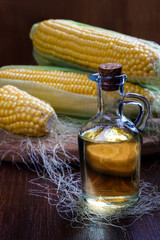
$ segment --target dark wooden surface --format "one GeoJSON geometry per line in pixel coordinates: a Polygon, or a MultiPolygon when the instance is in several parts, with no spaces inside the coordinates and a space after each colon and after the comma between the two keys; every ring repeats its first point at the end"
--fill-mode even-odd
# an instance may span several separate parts
{"type": "Polygon", "coordinates": [[[83,0],[79,1],[73,0],[44,0],[46,1],[38,0],[0,0],[0,57],[0,66],[11,64],[35,64],[32,55],[32,45],[28,35],[32,24],[41,21],[45,19],[54,18],[70,19],[89,24],[110,29],[127,34],[154,41],[160,44],[160,36],[159,32],[160,22],[160,13],[159,15],[160,4],[160,0],[108,0],[83,0]]]}
{"type": "MultiPolygon", "coordinates": [[[[105,228],[99,225],[92,225],[87,229],[86,227],[82,228],[71,228],[68,221],[61,218],[58,214],[55,206],[50,206],[46,199],[30,195],[28,194],[33,187],[29,181],[36,177],[37,177],[36,173],[27,168],[24,164],[18,164],[18,167],[14,164],[3,162],[2,161],[0,169],[0,239],[3,240],[54,240],[118,240],[160,240],[160,212],[156,211],[149,215],[145,215],[129,227],[126,228],[126,236],[120,229],[112,227],[105,228]]],[[[160,171],[160,156],[151,156],[142,160],[142,165],[141,178],[156,185],[160,185],[160,179],[159,175],[160,171]]],[[[121,225],[131,223],[131,219],[126,219],[121,222],[121,225]]],[[[52,183],[50,183],[51,187],[52,183]]]]}

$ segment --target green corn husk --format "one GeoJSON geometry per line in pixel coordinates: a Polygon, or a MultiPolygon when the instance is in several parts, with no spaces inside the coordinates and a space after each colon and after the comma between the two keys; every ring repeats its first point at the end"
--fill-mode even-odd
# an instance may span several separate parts
{"type": "MultiPolygon", "coordinates": [[[[159,59],[154,62],[154,70],[156,73],[156,75],[152,77],[152,76],[143,77],[134,75],[135,76],[129,76],[128,74],[128,81],[132,82],[133,83],[143,84],[152,85],[156,86],[160,88],[160,46],[157,44],[153,42],[129,36],[123,34],[108,30],[96,27],[91,26],[86,24],[84,24],[69,20],[57,20],[59,21],[77,25],[82,27],[91,28],[96,31],[98,30],[102,32],[112,33],[117,35],[117,36],[121,35],[121,36],[129,38],[134,41],[137,40],[143,43],[154,50],[159,57],[157,58],[159,59]]],[[[86,66],[82,66],[72,62],[65,61],[59,58],[46,54],[43,52],[38,51],[34,46],[33,48],[33,55],[37,63],[41,65],[53,65],[57,66],[73,68],[80,69],[84,71],[97,72],[98,68],[94,69],[89,68],[86,66]]],[[[39,23],[37,23],[32,26],[30,33],[30,37],[33,41],[34,36],[39,23]]],[[[112,51],[114,51],[113,48],[112,51]]]]}
{"type": "MultiPolygon", "coordinates": [[[[52,87],[44,85],[44,84],[31,81],[27,80],[18,80],[5,78],[0,78],[0,87],[7,85],[13,85],[25,91],[34,96],[46,101],[51,104],[57,113],[61,113],[66,114],[73,116],[84,117],[88,118],[96,114],[97,110],[97,97],[90,96],[69,92],[52,87]]],[[[13,68],[20,69],[25,69],[44,70],[51,71],[58,70],[66,72],[87,73],[82,71],[74,69],[56,67],[42,66],[6,66],[0,68],[0,72],[5,69],[9,69],[13,68]]],[[[158,117],[160,114],[160,95],[158,90],[152,87],[150,90],[154,95],[155,99],[151,105],[151,112],[153,116],[158,117]]],[[[138,108],[134,105],[125,105],[124,110],[124,114],[135,117],[138,113],[138,108]]],[[[144,86],[142,87],[148,88],[148,86],[144,86]]]]}

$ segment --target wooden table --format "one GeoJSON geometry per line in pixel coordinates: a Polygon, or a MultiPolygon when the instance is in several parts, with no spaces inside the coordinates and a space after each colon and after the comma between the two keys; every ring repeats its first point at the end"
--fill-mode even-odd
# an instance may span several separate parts
{"type": "MultiPolygon", "coordinates": [[[[134,240],[156,240],[160,239],[160,212],[156,211],[149,215],[144,215],[143,217],[127,228],[125,233],[119,228],[110,227],[106,228],[99,225],[92,225],[87,228],[73,228],[68,224],[70,223],[59,216],[55,207],[49,205],[46,199],[30,195],[29,196],[29,191],[32,185],[29,181],[37,176],[36,173],[30,170],[23,164],[18,164],[18,168],[15,164],[4,162],[2,162],[0,169],[0,194],[1,198],[0,205],[0,240],[63,240],[100,240],[104,239],[115,240],[134,240]]],[[[153,156],[142,159],[141,178],[160,186],[160,155],[153,156]]],[[[130,219],[126,219],[121,222],[121,225],[131,223],[130,219]]]]}

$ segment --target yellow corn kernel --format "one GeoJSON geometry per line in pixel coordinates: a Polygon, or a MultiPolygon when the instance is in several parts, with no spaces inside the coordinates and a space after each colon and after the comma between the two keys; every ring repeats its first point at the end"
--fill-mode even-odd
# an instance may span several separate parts
{"type": "Polygon", "coordinates": [[[40,22],[31,36],[33,43],[33,45],[38,52],[48,55],[55,58],[61,59],[67,62],[79,65],[83,67],[89,68],[93,69],[97,71],[98,67],[101,63],[112,62],[117,62],[123,64],[123,72],[130,76],[137,76],[141,77],[148,76],[156,76],[158,73],[155,67],[155,62],[158,62],[159,56],[158,51],[144,41],[138,39],[114,32],[101,29],[84,26],[69,22],[64,20],[57,20],[48,20],[40,22]]]}
{"type": "Polygon", "coordinates": [[[0,127],[4,129],[12,132],[18,134],[22,134],[32,136],[43,136],[51,131],[51,127],[47,127],[53,122],[53,120],[56,116],[56,115],[53,109],[49,104],[45,103],[37,98],[32,96],[25,92],[20,90],[16,87],[9,85],[0,88],[0,127]]]}
{"type": "MultiPolygon", "coordinates": [[[[23,68],[10,68],[8,69],[1,69],[0,72],[0,78],[7,79],[23,80],[28,81],[33,81],[38,83],[67,91],[71,91],[75,93],[83,94],[87,95],[91,95],[95,96],[96,94],[95,90],[94,90],[96,87],[96,83],[88,79],[88,74],[82,74],[74,72],[57,71],[47,70],[34,70],[23,68]]],[[[13,96],[14,99],[17,96],[13,96]]]]}
{"type": "MultiPolygon", "coordinates": [[[[88,79],[88,74],[84,74],[80,73],[51,70],[41,70],[21,68],[8,68],[0,70],[0,78],[7,79],[11,79],[37,82],[57,89],[61,89],[65,91],[91,96],[96,96],[96,83],[88,79]]],[[[19,96],[19,103],[15,104],[14,108],[14,112],[19,113],[25,112],[27,121],[31,121],[31,117],[30,113],[36,117],[40,117],[40,112],[30,107],[29,101],[33,102],[32,98],[24,100],[24,96],[19,96]],[[28,104],[25,103],[28,101],[28,104]]],[[[141,95],[147,98],[151,104],[155,100],[155,96],[152,92],[145,88],[143,88],[138,85],[126,82],[124,86],[125,93],[136,93],[141,95]]],[[[13,100],[16,101],[18,95],[10,95],[8,97],[7,92],[1,96],[0,107],[0,116],[4,114],[1,113],[2,106],[10,106],[11,101],[13,107],[13,100]],[[8,103],[5,102],[3,98],[8,99],[8,103]]],[[[39,105],[43,103],[37,103],[37,107],[39,105]]],[[[44,109],[43,111],[48,111],[44,109]]]]}
{"type": "Polygon", "coordinates": [[[145,88],[142,88],[141,86],[134,84],[126,82],[124,85],[124,91],[127,93],[134,93],[139,94],[147,98],[150,103],[151,103],[155,100],[155,96],[154,96],[153,92],[152,92],[145,88]]]}

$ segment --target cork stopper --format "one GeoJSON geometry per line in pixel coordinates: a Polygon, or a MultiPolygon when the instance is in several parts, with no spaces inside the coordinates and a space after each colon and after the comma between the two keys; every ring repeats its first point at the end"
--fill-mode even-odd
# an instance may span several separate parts
{"type": "Polygon", "coordinates": [[[113,91],[118,90],[119,86],[117,85],[120,84],[121,79],[116,77],[119,76],[122,74],[122,65],[117,63],[106,63],[104,64],[99,65],[99,73],[101,77],[102,75],[101,82],[102,90],[109,91],[113,91]],[[108,78],[105,78],[106,77],[108,78]]]}
{"type": "Polygon", "coordinates": [[[99,65],[99,73],[100,75],[105,77],[106,76],[114,76],[121,75],[122,67],[122,65],[117,63],[107,63],[99,65]]]}

